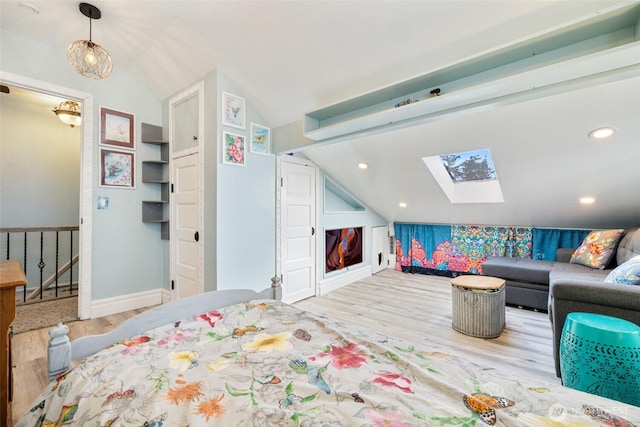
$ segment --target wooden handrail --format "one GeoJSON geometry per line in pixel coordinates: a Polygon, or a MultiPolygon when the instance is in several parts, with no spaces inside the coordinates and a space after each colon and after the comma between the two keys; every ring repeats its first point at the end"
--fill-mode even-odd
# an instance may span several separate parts
{"type": "Polygon", "coordinates": [[[46,226],[42,227],[8,227],[0,228],[0,233],[28,232],[34,232],[57,231],[75,231],[79,230],[79,226],[46,226]]]}

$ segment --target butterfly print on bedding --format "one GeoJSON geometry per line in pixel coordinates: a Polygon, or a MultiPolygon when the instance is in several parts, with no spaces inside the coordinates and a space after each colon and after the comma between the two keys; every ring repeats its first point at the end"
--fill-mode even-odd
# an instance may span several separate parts
{"type": "Polygon", "coordinates": [[[515,402],[506,398],[497,396],[493,396],[483,393],[475,393],[468,395],[463,395],[463,401],[467,408],[469,409],[474,413],[478,415],[483,422],[489,425],[495,425],[497,418],[495,409],[513,406],[515,402]]]}

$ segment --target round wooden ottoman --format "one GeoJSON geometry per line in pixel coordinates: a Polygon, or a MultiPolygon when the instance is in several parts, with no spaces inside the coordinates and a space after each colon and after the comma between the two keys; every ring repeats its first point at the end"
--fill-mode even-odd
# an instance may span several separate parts
{"type": "Polygon", "coordinates": [[[451,279],[452,291],[452,326],[455,330],[470,336],[485,338],[495,338],[501,335],[505,325],[505,279],[488,276],[463,275],[451,279]]]}
{"type": "Polygon", "coordinates": [[[614,317],[592,313],[574,312],[567,315],[563,328],[559,350],[561,375],[564,386],[638,406],[640,406],[640,326],[628,321],[614,317]]]}

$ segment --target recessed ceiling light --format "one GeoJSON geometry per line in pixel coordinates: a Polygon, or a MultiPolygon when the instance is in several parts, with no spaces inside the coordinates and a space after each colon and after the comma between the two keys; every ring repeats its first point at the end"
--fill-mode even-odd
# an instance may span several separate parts
{"type": "Polygon", "coordinates": [[[406,208],[407,207],[407,203],[403,202],[400,202],[398,206],[402,208],[406,208]]]}
{"type": "Polygon", "coordinates": [[[579,199],[579,200],[581,204],[592,204],[595,202],[595,198],[591,197],[583,197],[579,199]]]}
{"type": "Polygon", "coordinates": [[[359,162],[361,163],[358,163],[358,167],[361,169],[366,169],[368,168],[368,164],[363,162],[359,162]]]}
{"type": "Polygon", "coordinates": [[[24,11],[29,12],[34,14],[38,14],[40,13],[39,9],[35,6],[31,4],[23,2],[21,2],[20,4],[19,2],[19,7],[24,11]]]}
{"type": "Polygon", "coordinates": [[[588,135],[590,138],[595,139],[602,139],[607,138],[611,136],[615,133],[614,129],[610,127],[603,127],[601,128],[595,129],[591,131],[588,135]]]}

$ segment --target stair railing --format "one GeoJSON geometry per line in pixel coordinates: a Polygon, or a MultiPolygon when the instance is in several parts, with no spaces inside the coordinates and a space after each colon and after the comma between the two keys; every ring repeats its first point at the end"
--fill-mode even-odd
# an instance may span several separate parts
{"type": "Polygon", "coordinates": [[[16,259],[20,261],[23,267],[28,283],[19,293],[22,303],[37,299],[43,300],[47,291],[53,297],[71,296],[77,293],[78,284],[74,277],[78,277],[77,267],[73,267],[78,263],[79,233],[79,226],[61,226],[57,227],[20,227],[0,228],[0,247],[5,248],[6,259],[16,259]]]}

